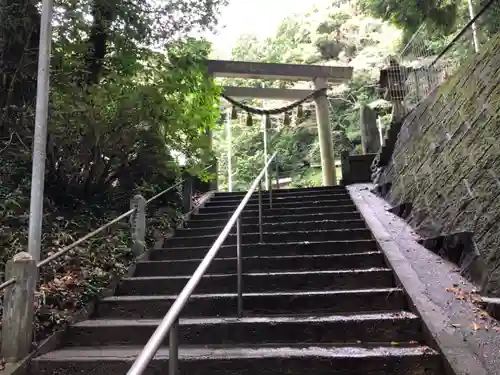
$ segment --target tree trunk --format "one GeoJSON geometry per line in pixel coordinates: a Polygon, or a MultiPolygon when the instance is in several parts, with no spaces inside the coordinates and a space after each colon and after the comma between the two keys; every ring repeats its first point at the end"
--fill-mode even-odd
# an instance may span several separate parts
{"type": "MultiPolygon", "coordinates": [[[[34,2],[30,0],[0,0],[0,136],[7,134],[12,126],[20,123],[24,126],[24,121],[15,121],[30,108],[34,108],[36,96],[36,84],[38,49],[39,40],[40,16],[34,2]]],[[[18,134],[26,133],[31,129],[16,129],[18,134]]]]}
{"type": "Polygon", "coordinates": [[[94,0],[93,5],[92,14],[94,19],[89,38],[89,48],[86,57],[86,83],[90,85],[98,83],[102,74],[104,67],[104,61],[107,51],[107,45],[110,29],[110,25],[114,18],[114,6],[110,0],[94,0]]]}

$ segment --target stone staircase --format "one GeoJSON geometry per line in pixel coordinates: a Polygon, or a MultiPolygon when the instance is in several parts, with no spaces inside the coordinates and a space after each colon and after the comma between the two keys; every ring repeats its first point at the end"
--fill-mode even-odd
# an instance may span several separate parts
{"type": "MultiPolygon", "coordinates": [[[[237,319],[235,235],[230,236],[185,308],[180,321],[180,373],[188,375],[270,375],[281,374],[432,375],[443,374],[441,357],[424,343],[421,320],[410,312],[404,291],[396,286],[392,271],[387,268],[382,254],[345,189],[340,187],[274,191],[273,209],[268,208],[269,196],[263,195],[265,209],[264,244],[259,244],[257,195],[253,196],[243,215],[244,318],[237,319]]],[[[102,300],[94,318],[69,327],[65,346],[34,359],[31,364],[31,373],[36,375],[63,374],[125,374],[209,248],[213,243],[243,197],[245,193],[218,193],[172,238],[165,241],[164,249],[154,250],[149,260],[138,263],[133,277],[123,278],[116,295],[102,300]]],[[[166,374],[168,370],[168,338],[145,374],[166,374]]]]}

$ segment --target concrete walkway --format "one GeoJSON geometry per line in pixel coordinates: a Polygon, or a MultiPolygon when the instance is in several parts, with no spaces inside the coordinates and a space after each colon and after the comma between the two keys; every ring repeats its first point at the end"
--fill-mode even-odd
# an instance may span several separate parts
{"type": "Polygon", "coordinates": [[[445,260],[417,243],[419,237],[404,220],[387,211],[391,207],[382,199],[371,193],[372,184],[355,184],[347,187],[354,202],[378,242],[390,265],[394,270],[401,284],[406,291],[428,330],[428,334],[438,343],[439,348],[435,348],[443,353],[452,374],[473,375],[500,374],[500,333],[499,322],[489,317],[470,301],[457,298],[453,291],[459,289],[469,292],[475,291],[475,286],[459,274],[459,269],[453,264],[445,260]]]}

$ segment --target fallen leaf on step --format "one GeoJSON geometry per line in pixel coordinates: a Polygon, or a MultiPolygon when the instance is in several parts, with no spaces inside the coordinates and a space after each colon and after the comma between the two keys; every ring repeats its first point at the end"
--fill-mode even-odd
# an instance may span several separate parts
{"type": "Polygon", "coordinates": [[[471,326],[474,331],[476,331],[482,328],[484,328],[484,327],[476,323],[473,323],[471,326]]]}

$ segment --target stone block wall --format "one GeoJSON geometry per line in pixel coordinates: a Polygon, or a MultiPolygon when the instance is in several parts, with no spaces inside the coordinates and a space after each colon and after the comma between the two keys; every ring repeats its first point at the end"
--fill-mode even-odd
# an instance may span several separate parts
{"type": "Polygon", "coordinates": [[[424,238],[465,231],[473,233],[474,248],[485,269],[481,284],[483,293],[500,296],[500,36],[491,43],[460,67],[459,71],[423,102],[404,120],[391,158],[379,177],[378,184],[390,188],[384,192],[386,199],[393,205],[411,202],[412,210],[407,220],[424,238]]]}

